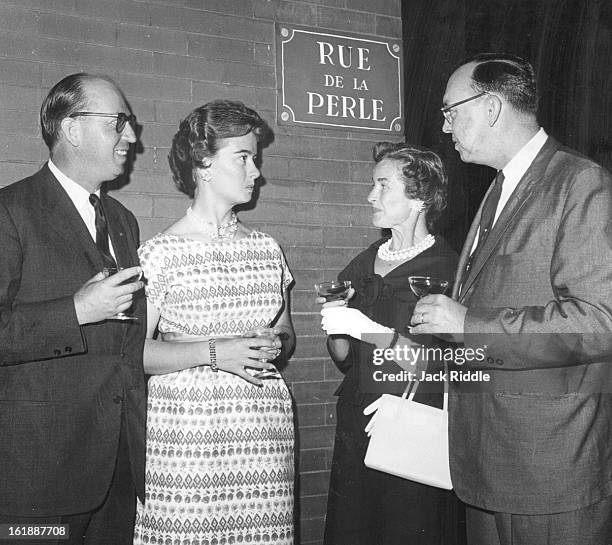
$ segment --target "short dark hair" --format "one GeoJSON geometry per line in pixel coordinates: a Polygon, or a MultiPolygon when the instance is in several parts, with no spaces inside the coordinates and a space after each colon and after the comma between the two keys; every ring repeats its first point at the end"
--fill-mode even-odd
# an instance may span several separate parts
{"type": "Polygon", "coordinates": [[[76,73],[66,77],[53,86],[42,103],[40,117],[42,137],[51,152],[59,139],[62,120],[75,112],[85,109],[88,102],[85,86],[88,81],[101,80],[107,81],[119,89],[116,83],[108,76],[83,73],[76,73]]]}
{"type": "Polygon", "coordinates": [[[499,94],[519,112],[537,115],[538,97],[535,72],[531,64],[525,60],[517,56],[509,54],[482,53],[474,56],[465,63],[472,62],[476,63],[471,76],[475,90],[499,94]]]}
{"type": "Polygon", "coordinates": [[[373,148],[373,160],[378,163],[385,159],[397,162],[405,185],[405,193],[409,198],[423,201],[425,205],[426,220],[429,230],[433,229],[435,223],[446,206],[447,200],[447,178],[442,161],[438,155],[432,151],[420,148],[403,143],[379,142],[373,148]]]}
{"type": "Polygon", "coordinates": [[[180,124],[178,132],[174,135],[168,159],[175,184],[179,190],[193,198],[196,186],[193,174],[195,168],[206,168],[210,165],[206,160],[214,156],[219,149],[221,139],[243,136],[253,131],[259,143],[269,132],[269,127],[256,111],[246,106],[241,102],[226,100],[214,100],[194,109],[180,124]]]}

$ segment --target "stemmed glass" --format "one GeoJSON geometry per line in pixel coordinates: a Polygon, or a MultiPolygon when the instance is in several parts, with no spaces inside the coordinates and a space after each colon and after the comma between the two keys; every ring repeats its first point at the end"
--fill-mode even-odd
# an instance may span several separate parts
{"type": "MultiPolygon", "coordinates": [[[[262,379],[271,378],[282,378],[279,372],[275,367],[270,369],[266,369],[260,370],[252,375],[253,377],[262,379]]],[[[257,328],[250,334],[254,337],[267,337],[271,339],[274,339],[276,335],[268,328],[257,328]]],[[[264,363],[268,363],[269,358],[259,358],[259,362],[264,363]]]]}
{"type": "MultiPolygon", "coordinates": [[[[408,278],[411,290],[418,298],[422,298],[430,294],[444,294],[449,285],[449,281],[435,277],[425,276],[409,276],[408,278]]],[[[410,334],[411,328],[410,324],[406,326],[406,328],[410,334]]]]}
{"type": "Polygon", "coordinates": [[[333,280],[314,284],[314,287],[318,296],[326,298],[326,302],[341,300],[347,300],[351,285],[351,281],[337,281],[333,280]]]}
{"type": "Polygon", "coordinates": [[[443,279],[427,276],[409,276],[408,278],[411,290],[419,298],[425,297],[426,295],[433,294],[444,294],[449,285],[449,281],[443,279]]]}
{"type": "MultiPolygon", "coordinates": [[[[131,320],[138,320],[138,317],[127,314],[123,312],[119,312],[107,319],[116,320],[128,321],[131,320]]],[[[126,267],[117,266],[119,267],[104,267],[103,272],[108,276],[116,274],[120,271],[126,267]]],[[[142,278],[142,272],[134,276],[121,283],[123,285],[138,281],[142,278]]]]}

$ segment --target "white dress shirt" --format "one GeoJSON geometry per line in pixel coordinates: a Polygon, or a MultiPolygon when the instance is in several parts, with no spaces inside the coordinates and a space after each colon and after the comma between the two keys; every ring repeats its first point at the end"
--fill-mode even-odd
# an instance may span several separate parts
{"type": "MultiPolygon", "coordinates": [[[[49,159],[48,166],[52,173],[66,192],[73,203],[79,214],[82,218],[95,243],[96,239],[95,211],[89,200],[90,193],[79,184],[73,181],[67,176],[49,159]]],[[[109,236],[109,248],[111,253],[115,258],[115,253],[109,236]]],[[[99,198],[100,194],[98,189],[95,193],[99,198]]]]}
{"type": "MultiPolygon", "coordinates": [[[[520,181],[544,145],[548,136],[542,127],[519,151],[502,170],[504,177],[501,194],[492,226],[494,225],[520,181]]],[[[479,233],[477,233],[471,251],[474,251],[478,243],[479,233]]]]}

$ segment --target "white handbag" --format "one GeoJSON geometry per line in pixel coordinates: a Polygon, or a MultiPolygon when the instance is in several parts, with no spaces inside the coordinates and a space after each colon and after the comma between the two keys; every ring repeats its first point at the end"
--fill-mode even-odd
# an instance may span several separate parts
{"type": "Polygon", "coordinates": [[[418,386],[418,381],[410,382],[401,397],[385,394],[363,410],[366,415],[375,412],[366,429],[370,439],[364,462],[367,467],[424,484],[445,489],[452,489],[449,464],[448,429],[448,382],[444,381],[444,400],[442,409],[412,401],[418,386]],[[408,398],[406,397],[412,384],[412,389],[408,398]]]}

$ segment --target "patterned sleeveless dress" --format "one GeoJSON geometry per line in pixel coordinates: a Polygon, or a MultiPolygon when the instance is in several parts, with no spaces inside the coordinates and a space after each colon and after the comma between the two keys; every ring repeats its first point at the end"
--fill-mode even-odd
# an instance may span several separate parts
{"type": "MultiPolygon", "coordinates": [[[[245,543],[263,543],[271,545],[291,545],[293,541],[294,467],[294,435],[292,401],[283,379],[265,379],[263,387],[257,387],[232,374],[212,371],[209,366],[199,366],[177,372],[150,377],[148,385],[146,476],[146,502],[138,505],[135,530],[134,544],[179,545],[225,545],[245,543]]],[[[283,291],[293,281],[279,245],[269,236],[255,230],[242,239],[207,243],[168,234],[158,234],[140,247],[139,254],[147,283],[147,301],[160,310],[159,332],[166,339],[188,342],[202,336],[235,336],[257,327],[267,327],[283,306],[283,291]]]]}

